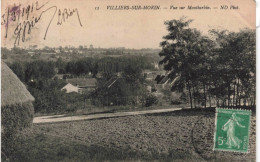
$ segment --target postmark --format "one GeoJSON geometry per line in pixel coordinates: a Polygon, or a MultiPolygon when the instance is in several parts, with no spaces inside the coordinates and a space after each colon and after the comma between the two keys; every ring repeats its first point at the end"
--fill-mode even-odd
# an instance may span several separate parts
{"type": "Polygon", "coordinates": [[[208,112],[208,113],[198,117],[198,119],[195,123],[192,130],[192,134],[191,136],[192,140],[192,144],[195,152],[202,158],[206,161],[214,159],[216,159],[216,151],[215,153],[212,149],[213,147],[214,129],[215,125],[214,124],[214,112],[208,112]]]}
{"type": "Polygon", "coordinates": [[[232,151],[237,152],[248,153],[248,149],[250,130],[250,125],[251,111],[238,109],[229,109],[217,108],[216,111],[215,122],[216,128],[215,126],[214,139],[214,145],[213,150],[226,151],[232,151]]]}

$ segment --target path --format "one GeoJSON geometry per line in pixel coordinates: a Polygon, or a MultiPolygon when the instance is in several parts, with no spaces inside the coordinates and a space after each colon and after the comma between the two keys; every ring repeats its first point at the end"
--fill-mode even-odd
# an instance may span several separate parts
{"type": "Polygon", "coordinates": [[[137,115],[150,114],[157,113],[170,112],[178,110],[181,110],[181,108],[169,108],[171,109],[167,109],[149,110],[142,111],[124,112],[108,113],[98,114],[86,115],[70,116],[62,115],[44,116],[36,117],[33,119],[33,123],[52,123],[56,122],[73,121],[83,120],[96,119],[104,118],[117,117],[128,116],[137,115]]]}

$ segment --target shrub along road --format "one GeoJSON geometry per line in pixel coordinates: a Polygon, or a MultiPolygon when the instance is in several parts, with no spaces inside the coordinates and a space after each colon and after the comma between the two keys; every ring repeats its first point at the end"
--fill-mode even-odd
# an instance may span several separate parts
{"type": "Polygon", "coordinates": [[[49,123],[60,122],[73,121],[84,120],[95,119],[104,118],[119,117],[128,116],[139,115],[150,114],[159,113],[172,112],[177,110],[181,110],[183,108],[172,108],[168,109],[150,110],[141,111],[125,112],[106,113],[89,115],[84,115],[70,116],[62,115],[44,116],[36,117],[33,119],[33,123],[49,123]]]}

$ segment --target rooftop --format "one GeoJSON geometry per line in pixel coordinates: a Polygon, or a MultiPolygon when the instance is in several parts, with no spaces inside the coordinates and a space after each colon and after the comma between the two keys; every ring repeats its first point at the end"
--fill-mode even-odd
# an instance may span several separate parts
{"type": "Polygon", "coordinates": [[[26,87],[13,72],[4,62],[1,62],[1,106],[12,105],[27,102],[34,101],[34,98],[26,88],[26,87]]]}
{"type": "Polygon", "coordinates": [[[66,82],[71,84],[75,86],[79,85],[77,86],[81,87],[91,87],[96,86],[97,82],[96,78],[74,78],[70,79],[66,79],[66,82]]]}

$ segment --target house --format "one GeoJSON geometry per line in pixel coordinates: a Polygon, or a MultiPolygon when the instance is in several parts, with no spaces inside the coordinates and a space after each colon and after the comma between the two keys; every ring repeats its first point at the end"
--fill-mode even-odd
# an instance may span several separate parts
{"type": "Polygon", "coordinates": [[[31,56],[35,55],[36,53],[34,51],[30,51],[27,53],[31,56]]]}
{"type": "Polygon", "coordinates": [[[85,91],[92,91],[96,89],[96,86],[97,82],[96,78],[74,78],[70,79],[66,79],[67,85],[66,85],[60,90],[66,90],[67,93],[75,92],[78,93],[83,93],[85,91]]]}
{"type": "Polygon", "coordinates": [[[42,52],[42,54],[47,55],[55,55],[57,53],[53,52],[42,52]]]}
{"type": "Polygon", "coordinates": [[[72,84],[69,83],[65,85],[61,90],[65,90],[67,94],[68,93],[74,92],[79,93],[80,92],[80,88],[77,86],[72,85],[72,84]]]}
{"type": "Polygon", "coordinates": [[[163,71],[155,71],[147,70],[143,70],[142,73],[146,80],[149,81],[155,81],[153,80],[157,77],[156,76],[160,75],[164,75],[166,73],[163,71]]]}
{"type": "Polygon", "coordinates": [[[117,77],[113,77],[107,81],[104,85],[104,87],[109,89],[110,88],[117,82],[121,80],[123,78],[117,77]]]}
{"type": "Polygon", "coordinates": [[[157,78],[156,76],[155,81],[158,83],[154,85],[156,86],[155,87],[159,89],[168,89],[166,88],[170,89],[179,78],[180,77],[176,77],[173,79],[169,78],[169,76],[161,75],[157,75],[157,78]]]}
{"type": "Polygon", "coordinates": [[[56,54],[60,54],[61,52],[62,51],[58,48],[55,48],[54,50],[56,54]]]}

